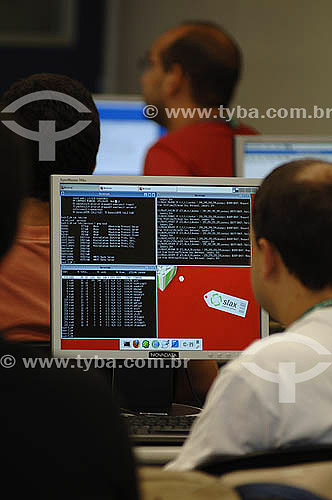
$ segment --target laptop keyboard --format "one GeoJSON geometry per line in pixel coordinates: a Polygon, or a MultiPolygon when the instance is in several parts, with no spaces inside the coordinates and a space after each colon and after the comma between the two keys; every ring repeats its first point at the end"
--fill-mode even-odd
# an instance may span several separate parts
{"type": "Polygon", "coordinates": [[[192,415],[188,416],[153,415],[135,415],[126,417],[126,421],[128,426],[130,436],[133,441],[146,442],[166,442],[181,443],[185,440],[189,433],[192,425],[196,417],[192,415]]]}

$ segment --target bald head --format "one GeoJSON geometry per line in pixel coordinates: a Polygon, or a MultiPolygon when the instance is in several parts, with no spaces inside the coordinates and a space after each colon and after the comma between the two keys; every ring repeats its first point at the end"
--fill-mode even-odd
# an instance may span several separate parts
{"type": "Polygon", "coordinates": [[[332,164],[313,159],[308,159],[285,164],[277,168],[265,178],[255,197],[253,212],[253,224],[254,236],[257,242],[261,237],[268,240],[279,252],[289,272],[296,276],[306,287],[312,290],[320,290],[332,285],[332,164]]]}
{"type": "Polygon", "coordinates": [[[332,183],[332,164],[328,162],[324,162],[315,160],[307,160],[302,162],[302,164],[298,166],[296,178],[297,182],[305,182],[303,181],[312,182],[313,184],[326,183],[332,183]]]}
{"type": "Polygon", "coordinates": [[[210,57],[213,57],[217,60],[222,61],[226,68],[235,68],[241,65],[241,54],[238,46],[228,33],[221,29],[217,24],[207,22],[189,21],[181,24],[173,28],[160,37],[168,38],[169,44],[181,39],[186,38],[196,39],[204,49],[208,51],[210,57]]]}
{"type": "Polygon", "coordinates": [[[184,73],[188,78],[190,82],[193,100],[200,106],[213,107],[221,105],[227,106],[232,96],[240,74],[241,66],[241,54],[237,45],[228,34],[215,24],[206,22],[193,21],[184,23],[164,33],[155,43],[153,47],[158,53],[162,64],[165,71],[169,71],[174,64],[180,65],[184,73]]]}

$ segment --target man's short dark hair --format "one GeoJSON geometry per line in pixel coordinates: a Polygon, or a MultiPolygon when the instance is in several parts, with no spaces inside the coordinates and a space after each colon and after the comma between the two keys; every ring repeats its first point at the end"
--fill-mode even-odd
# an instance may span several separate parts
{"type": "Polygon", "coordinates": [[[214,23],[198,21],[183,22],[180,26],[187,26],[188,30],[162,51],[160,55],[162,64],[165,71],[169,70],[173,64],[179,64],[188,76],[190,81],[193,98],[198,105],[207,107],[228,106],[239,78],[241,69],[241,53],[239,48],[232,38],[220,27],[214,23]]]}
{"type": "Polygon", "coordinates": [[[289,272],[298,278],[305,287],[316,291],[332,285],[332,164],[313,159],[308,159],[287,163],[277,168],[265,178],[254,199],[253,214],[253,228],[256,241],[263,237],[269,241],[279,252],[289,272]],[[301,174],[306,169],[319,165],[331,168],[331,175],[321,176],[314,178],[301,179],[301,174]]]}
{"type": "Polygon", "coordinates": [[[24,128],[39,131],[39,120],[55,120],[57,131],[66,129],[74,125],[80,120],[91,120],[90,124],[81,132],[67,139],[56,142],[56,161],[39,161],[39,143],[32,140],[33,160],[33,181],[30,196],[38,198],[44,201],[49,201],[49,175],[54,174],[91,174],[94,169],[100,141],[100,126],[99,115],[90,92],[79,82],[63,75],[51,74],[35,74],[14,83],[2,96],[2,109],[19,98],[34,92],[49,90],[59,92],[75,98],[87,107],[92,113],[81,113],[68,104],[54,100],[41,100],[29,103],[21,107],[16,114],[16,121],[24,128]]]}

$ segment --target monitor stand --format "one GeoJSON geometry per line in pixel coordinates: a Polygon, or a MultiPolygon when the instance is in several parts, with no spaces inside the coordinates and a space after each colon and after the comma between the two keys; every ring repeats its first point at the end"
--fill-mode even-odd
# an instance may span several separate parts
{"type": "Polygon", "coordinates": [[[175,415],[179,416],[192,415],[199,413],[202,409],[192,406],[173,403],[173,380],[174,370],[166,359],[163,367],[150,367],[145,366],[141,368],[134,366],[130,368],[120,367],[114,368],[113,377],[113,391],[115,395],[122,412],[127,413],[159,415],[175,415]]]}

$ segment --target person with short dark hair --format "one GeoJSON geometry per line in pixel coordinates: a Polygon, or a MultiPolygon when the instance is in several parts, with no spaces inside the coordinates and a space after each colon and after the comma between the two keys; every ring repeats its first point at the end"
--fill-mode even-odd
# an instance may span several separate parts
{"type": "Polygon", "coordinates": [[[276,247],[290,273],[297,277],[304,286],[312,290],[323,290],[327,287],[332,286],[332,240],[329,226],[332,209],[332,173],[331,164],[308,159],[292,162],[282,166],[264,180],[264,189],[259,190],[255,197],[253,216],[253,228],[256,243],[262,237],[276,247]],[[304,253],[303,248],[309,249],[304,253]]]}
{"type": "Polygon", "coordinates": [[[53,174],[92,174],[95,168],[97,155],[100,142],[100,124],[99,115],[91,93],[85,88],[83,84],[67,76],[50,73],[34,74],[13,83],[7,91],[1,97],[2,106],[5,107],[19,99],[37,92],[48,91],[54,91],[73,98],[89,109],[89,113],[81,113],[71,105],[60,100],[44,99],[28,103],[20,108],[17,122],[26,129],[38,131],[40,121],[50,120],[55,121],[56,131],[67,130],[81,120],[89,120],[92,122],[80,132],[64,140],[57,141],[55,146],[56,152],[55,161],[39,161],[39,142],[31,141],[30,147],[33,152],[33,159],[32,186],[28,194],[35,200],[48,202],[50,197],[49,186],[49,176],[53,174]]]}
{"type": "Polygon", "coordinates": [[[23,97],[42,91],[57,92],[75,99],[89,109],[90,113],[81,113],[65,102],[50,99],[36,100],[20,107],[16,117],[17,122],[22,128],[39,131],[39,121],[55,121],[56,131],[65,130],[73,126],[80,120],[90,120],[90,124],[80,132],[68,138],[55,142],[55,161],[40,161],[39,156],[39,142],[28,140],[33,166],[32,181],[20,214],[20,226],[16,241],[10,253],[6,258],[0,272],[0,328],[2,337],[12,341],[47,341],[50,337],[50,307],[49,254],[50,240],[49,231],[49,178],[51,174],[92,174],[95,167],[100,140],[100,125],[98,112],[90,92],[79,82],[65,75],[43,73],[29,76],[14,83],[2,96],[1,103],[3,109],[23,97]]]}
{"type": "MultiPolygon", "coordinates": [[[[133,459],[125,429],[113,400],[111,391],[103,377],[93,370],[86,371],[77,369],[72,360],[57,360],[62,366],[27,345],[10,343],[0,339],[0,381],[1,403],[0,409],[1,441],[3,456],[1,468],[1,482],[3,490],[8,492],[10,498],[57,499],[61,498],[101,500],[137,500],[139,496],[133,459]]],[[[13,242],[19,221],[19,212],[24,198],[30,190],[31,157],[26,143],[0,123],[0,152],[2,164],[0,207],[0,258],[3,271],[3,258],[13,242]]]]}
{"type": "Polygon", "coordinates": [[[224,30],[214,23],[195,21],[185,22],[161,35],[154,43],[144,61],[143,67],[144,71],[141,79],[143,95],[147,105],[154,106],[156,112],[155,121],[167,128],[168,133],[149,149],[145,160],[144,175],[215,176],[233,176],[232,155],[232,137],[237,134],[255,134],[256,130],[228,119],[228,115],[222,109],[229,106],[241,73],[241,53],[237,44],[224,30]]]}
{"type": "Polygon", "coordinates": [[[289,163],[274,170],[263,182],[254,199],[252,221],[252,242],[253,250],[251,275],[253,290],[258,301],[272,316],[286,326],[285,332],[273,335],[253,343],[235,360],[227,364],[215,381],[208,395],[206,404],[178,458],[167,467],[174,470],[187,470],[212,462],[216,455],[239,455],[251,452],[295,445],[332,444],[332,422],[330,416],[332,409],[332,369],[330,361],[332,347],[332,164],[313,159],[289,163]]]}

